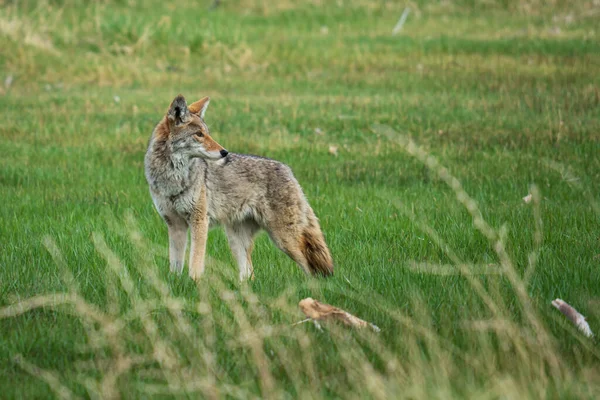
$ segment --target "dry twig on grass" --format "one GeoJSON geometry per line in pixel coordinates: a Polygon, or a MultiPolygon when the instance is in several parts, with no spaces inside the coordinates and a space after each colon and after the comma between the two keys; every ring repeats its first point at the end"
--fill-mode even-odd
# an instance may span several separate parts
{"type": "Polygon", "coordinates": [[[305,322],[309,320],[315,322],[319,320],[323,321],[328,320],[337,320],[350,327],[360,328],[369,327],[376,332],[380,332],[380,329],[375,325],[359,318],[339,308],[326,304],[320,302],[311,298],[305,298],[299,302],[299,306],[302,311],[309,319],[300,322],[305,322]]]}
{"type": "Polygon", "coordinates": [[[556,308],[568,319],[587,337],[593,337],[593,334],[584,316],[571,306],[567,303],[560,299],[556,299],[552,301],[552,305],[556,308]]]}
{"type": "Polygon", "coordinates": [[[392,33],[394,35],[395,35],[401,31],[406,20],[410,12],[410,8],[406,7],[397,23],[394,27],[392,33]]]}

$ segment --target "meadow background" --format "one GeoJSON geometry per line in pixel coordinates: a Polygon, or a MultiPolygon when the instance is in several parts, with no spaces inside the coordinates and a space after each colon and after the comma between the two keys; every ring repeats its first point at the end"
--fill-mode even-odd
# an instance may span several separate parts
{"type": "Polygon", "coordinates": [[[600,353],[597,340],[584,338],[549,303],[559,296],[587,316],[593,331],[600,332],[600,73],[600,3],[596,1],[378,1],[374,0],[298,1],[223,0],[215,8],[210,1],[0,1],[0,398],[64,397],[117,398],[169,397],[238,398],[600,398],[600,353]],[[291,166],[320,220],[337,266],[332,279],[309,279],[262,234],[254,250],[255,281],[241,285],[223,232],[214,229],[209,237],[207,273],[199,283],[168,273],[166,227],[154,210],[143,174],[143,159],[150,133],[178,92],[193,101],[209,94],[212,100],[206,118],[214,138],[230,151],[276,158],[291,166]],[[380,326],[381,333],[349,330],[337,325],[292,324],[303,319],[296,303],[307,296],[338,306],[380,326]],[[411,12],[397,36],[391,31],[407,6],[411,12]]]}

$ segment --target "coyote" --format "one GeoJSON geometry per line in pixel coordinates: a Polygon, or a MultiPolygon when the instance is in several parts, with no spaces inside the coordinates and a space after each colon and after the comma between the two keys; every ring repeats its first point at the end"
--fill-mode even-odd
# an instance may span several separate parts
{"type": "Polygon", "coordinates": [[[168,226],[170,268],[172,272],[182,273],[189,229],[191,233],[191,247],[189,261],[189,276],[196,280],[204,272],[206,243],[209,227],[216,225],[223,225],[232,252],[238,264],[240,280],[254,277],[251,255],[255,235],[261,229],[266,230],[275,245],[296,262],[305,273],[315,275],[331,275],[333,271],[333,262],[316,216],[307,201],[300,186],[289,167],[277,161],[255,156],[229,153],[210,136],[204,117],[210,99],[206,97],[188,106],[184,97],[180,95],[173,100],[167,113],[154,129],[145,158],[145,172],[154,205],[168,226]]]}

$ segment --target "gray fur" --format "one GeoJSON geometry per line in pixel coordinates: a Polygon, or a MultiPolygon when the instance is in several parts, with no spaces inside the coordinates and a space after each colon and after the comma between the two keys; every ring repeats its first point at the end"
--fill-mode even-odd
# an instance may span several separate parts
{"type": "MultiPolygon", "coordinates": [[[[252,277],[251,254],[254,236],[261,229],[266,230],[276,245],[298,263],[306,273],[332,274],[333,266],[316,217],[290,168],[278,161],[254,156],[229,153],[226,157],[215,160],[208,159],[206,153],[193,148],[196,144],[187,137],[185,132],[169,133],[168,138],[158,134],[164,120],[154,130],[145,159],[145,171],[155,206],[169,227],[171,270],[181,272],[185,247],[181,235],[191,223],[192,216],[205,198],[208,221],[207,226],[224,225],[231,249],[240,269],[240,279],[252,277]],[[303,249],[308,246],[322,255],[322,259],[315,259],[303,249]]],[[[181,109],[181,104],[176,97],[167,116],[177,125],[179,120],[185,121],[186,115],[181,109]]]]}

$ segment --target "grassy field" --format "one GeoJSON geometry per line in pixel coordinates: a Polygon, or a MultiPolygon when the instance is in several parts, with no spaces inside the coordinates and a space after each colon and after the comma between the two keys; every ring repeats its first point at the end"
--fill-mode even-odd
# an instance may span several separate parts
{"type": "Polygon", "coordinates": [[[597,340],[585,338],[549,304],[561,297],[587,316],[593,331],[600,333],[600,127],[600,4],[596,1],[445,1],[437,2],[224,0],[213,10],[209,1],[16,1],[0,0],[0,330],[0,398],[80,397],[333,398],[600,398],[600,351],[597,340]],[[168,273],[167,228],[153,208],[143,171],[143,158],[151,131],[178,92],[192,101],[209,94],[212,100],[206,118],[214,138],[230,151],[276,158],[291,166],[319,218],[337,265],[334,278],[310,280],[262,234],[254,251],[255,280],[241,285],[223,232],[214,229],[209,236],[207,273],[199,283],[168,273]],[[304,318],[296,303],[308,296],[343,308],[382,328],[379,334],[324,323],[322,332],[310,323],[291,326],[304,318]],[[407,5],[412,10],[401,32],[393,37],[392,29],[407,5]]]}

